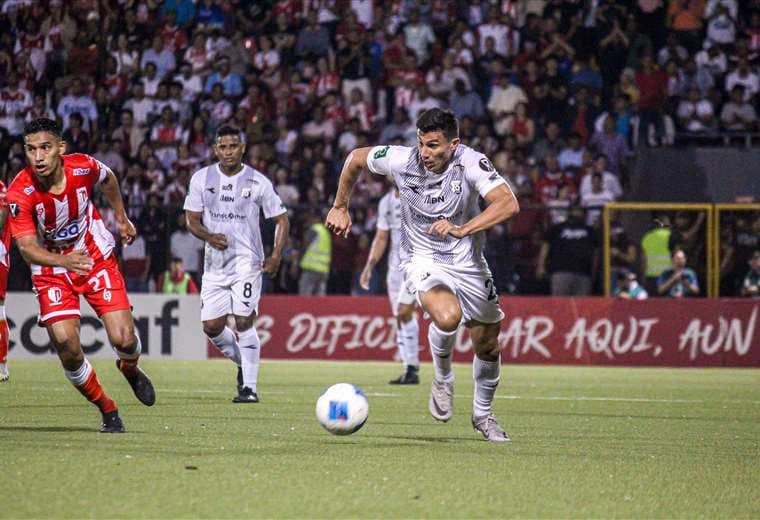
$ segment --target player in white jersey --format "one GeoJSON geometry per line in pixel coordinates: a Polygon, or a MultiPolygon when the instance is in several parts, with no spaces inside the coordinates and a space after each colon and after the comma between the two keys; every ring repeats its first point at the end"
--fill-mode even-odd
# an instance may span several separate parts
{"type": "Polygon", "coordinates": [[[199,170],[193,174],[184,206],[189,231],[206,242],[204,268],[201,291],[201,316],[204,331],[213,344],[238,366],[238,394],[232,401],[238,403],[254,403],[259,401],[257,386],[260,357],[260,340],[253,323],[257,315],[263,273],[273,277],[279,269],[282,251],[289,229],[287,211],[269,179],[260,172],[241,162],[246,147],[242,133],[232,126],[223,126],[217,131],[214,150],[219,162],[199,170]],[[265,258],[260,231],[259,214],[262,210],[265,218],[274,220],[276,226],[273,249],[270,256],[265,258]],[[237,339],[233,330],[227,326],[227,315],[233,315],[238,334],[237,339]]]}
{"type": "Polygon", "coordinates": [[[404,273],[401,269],[400,246],[401,220],[401,203],[398,190],[395,186],[379,201],[377,229],[366,264],[360,276],[360,285],[368,291],[373,270],[382,257],[390,243],[386,281],[387,289],[392,311],[397,320],[397,343],[401,359],[404,365],[404,373],[396,379],[391,380],[389,384],[419,384],[419,326],[415,312],[415,297],[404,282],[404,273]]]}
{"type": "Polygon", "coordinates": [[[472,418],[473,427],[491,442],[509,441],[509,437],[496,420],[491,410],[500,372],[500,351],[498,339],[503,313],[500,309],[491,274],[483,255],[484,231],[518,213],[519,205],[511,189],[484,155],[460,143],[457,119],[451,111],[434,108],[422,113],[417,122],[418,147],[414,148],[395,146],[380,146],[356,149],[350,153],[343,167],[334,204],[327,217],[326,226],[336,234],[346,236],[352,226],[348,206],[351,190],[364,167],[374,173],[393,177],[399,189],[401,201],[401,234],[402,264],[409,287],[416,295],[417,301],[433,320],[428,335],[435,371],[429,403],[430,413],[439,421],[449,421],[453,414],[453,373],[451,369],[451,355],[458,326],[462,323],[469,328],[474,350],[473,373],[475,384],[472,418]],[[488,206],[481,212],[478,205],[481,196],[488,206]]]}

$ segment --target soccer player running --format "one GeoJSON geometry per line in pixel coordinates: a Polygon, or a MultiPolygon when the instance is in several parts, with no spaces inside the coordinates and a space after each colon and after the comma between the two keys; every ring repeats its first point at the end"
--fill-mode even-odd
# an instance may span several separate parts
{"type": "Polygon", "coordinates": [[[66,146],[57,123],[51,119],[41,118],[30,122],[24,130],[24,147],[28,166],[17,175],[8,188],[7,197],[12,234],[23,258],[30,264],[33,284],[40,308],[39,323],[45,327],[61,361],[66,377],[87,399],[98,407],[102,415],[101,433],[120,433],[125,431],[115,403],[105,394],[91,365],[84,355],[80,341],[80,296],[84,296],[103,322],[110,342],[118,356],[117,366],[128,381],[137,399],[147,407],[155,404],[155,392],[149,377],[137,366],[141,350],[140,339],[135,330],[130,303],[114,252],[115,242],[92,202],[93,190],[97,184],[114,211],[123,243],[130,244],[136,236],[135,227],[127,217],[116,176],[106,165],[85,154],[64,154],[66,146]]]}
{"type": "Polygon", "coordinates": [[[400,267],[401,260],[400,256],[401,202],[398,188],[394,185],[379,202],[377,229],[366,264],[360,276],[360,284],[363,289],[368,290],[374,268],[385,252],[390,242],[386,283],[392,311],[397,321],[397,343],[404,368],[404,373],[396,379],[391,380],[389,384],[419,384],[419,326],[415,312],[415,297],[404,282],[404,274],[400,267]]]}
{"type": "Polygon", "coordinates": [[[462,322],[469,328],[475,353],[473,363],[474,391],[472,424],[488,441],[499,442],[511,440],[493,415],[491,408],[500,373],[500,353],[498,337],[503,316],[490,272],[483,255],[484,231],[518,213],[519,205],[509,186],[484,155],[460,143],[457,119],[451,111],[434,108],[422,113],[417,121],[418,144],[416,148],[397,146],[379,146],[356,149],[350,153],[344,164],[335,201],[327,217],[326,227],[337,234],[346,236],[352,226],[348,206],[351,191],[359,174],[365,167],[374,173],[393,177],[399,189],[401,201],[401,234],[402,264],[407,282],[416,294],[417,300],[432,319],[428,334],[435,371],[428,408],[434,418],[445,423],[453,416],[453,389],[454,377],[451,367],[452,351],[458,326],[462,322]],[[487,208],[481,212],[479,208],[479,196],[486,200],[487,208]]]}
{"type": "Polygon", "coordinates": [[[9,269],[10,265],[10,226],[7,221],[8,210],[7,203],[7,193],[5,184],[0,181],[0,382],[7,382],[9,378],[9,372],[7,366],[7,358],[9,347],[9,328],[6,320],[5,301],[9,269]]]}
{"type": "Polygon", "coordinates": [[[279,269],[282,251],[289,231],[287,211],[266,175],[241,162],[246,147],[241,130],[225,125],[218,128],[213,149],[219,162],[200,169],[193,174],[184,206],[188,228],[195,236],[206,242],[204,270],[201,287],[201,316],[204,332],[215,346],[238,366],[238,395],[233,398],[234,403],[259,403],[257,388],[261,345],[254,323],[257,314],[262,282],[262,272],[273,278],[279,269]],[[272,254],[265,259],[258,216],[262,209],[266,219],[273,219],[276,225],[272,254]],[[227,318],[232,313],[239,337],[227,325],[227,318]]]}

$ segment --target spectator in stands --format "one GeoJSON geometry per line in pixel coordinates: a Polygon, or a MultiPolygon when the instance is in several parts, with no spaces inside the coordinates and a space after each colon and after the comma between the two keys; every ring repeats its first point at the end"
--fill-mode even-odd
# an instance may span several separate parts
{"type": "Polygon", "coordinates": [[[177,218],[177,229],[170,235],[170,252],[171,256],[182,260],[184,269],[194,280],[198,284],[200,283],[204,254],[204,243],[188,231],[184,213],[180,213],[177,218]]]}
{"type": "Polygon", "coordinates": [[[122,108],[129,110],[132,115],[135,124],[139,127],[146,128],[155,114],[155,105],[154,100],[145,96],[144,85],[140,82],[134,82],[132,88],[132,97],[127,99],[122,108]]]}
{"type": "Polygon", "coordinates": [[[586,209],[586,224],[591,227],[596,228],[600,227],[600,221],[602,209],[607,203],[614,202],[617,197],[610,191],[604,187],[602,179],[602,174],[595,172],[591,175],[591,186],[590,190],[586,191],[581,190],[581,206],[586,209]]]}
{"type": "Polygon", "coordinates": [[[575,183],[570,175],[560,169],[556,155],[550,153],[546,158],[545,165],[541,176],[537,181],[535,185],[535,196],[536,200],[544,204],[558,197],[560,186],[567,186],[571,196],[575,196],[576,190],[575,183]]]}
{"type": "Polygon", "coordinates": [[[409,13],[409,19],[404,28],[405,43],[407,48],[412,50],[416,56],[418,64],[423,64],[427,62],[431,46],[435,41],[435,37],[431,25],[421,20],[419,10],[413,7],[409,13]]]}
{"type": "Polygon", "coordinates": [[[744,277],[741,288],[740,296],[750,297],[756,299],[760,298],[760,250],[755,250],[749,263],[750,269],[744,277]]]}
{"type": "Polygon", "coordinates": [[[716,44],[698,52],[695,57],[695,62],[698,67],[707,71],[716,82],[727,70],[727,58],[721,47],[716,44]]]}
{"type": "Polygon", "coordinates": [[[239,75],[232,72],[230,66],[229,58],[223,57],[216,61],[216,71],[211,74],[207,79],[204,88],[205,93],[211,93],[213,86],[220,83],[223,87],[224,95],[228,97],[237,98],[243,95],[243,80],[239,75]]]}
{"type": "Polygon", "coordinates": [[[668,12],[668,18],[670,27],[676,34],[680,43],[690,52],[696,52],[701,45],[702,18],[704,13],[705,4],[705,0],[675,0],[669,3],[668,12]]]}
{"type": "Polygon", "coordinates": [[[678,43],[678,37],[675,32],[670,32],[667,37],[667,41],[666,46],[659,50],[657,54],[657,62],[659,66],[664,68],[667,63],[672,61],[677,65],[685,62],[689,55],[688,51],[678,43]]]}
{"type": "MultiPolygon", "coordinates": [[[[423,84],[417,88],[408,107],[409,116],[412,121],[416,121],[420,114],[426,110],[432,108],[443,108],[443,102],[439,99],[432,96],[426,84],[423,84]]],[[[364,131],[369,130],[366,127],[364,131]]]]}
{"type": "Polygon", "coordinates": [[[531,148],[534,142],[536,130],[535,120],[528,115],[526,103],[521,102],[516,105],[514,113],[506,117],[505,126],[508,135],[514,137],[518,146],[526,150],[531,148]]]}
{"type": "Polygon", "coordinates": [[[737,63],[735,69],[726,76],[725,85],[726,92],[732,92],[735,86],[743,86],[743,101],[749,101],[757,94],[760,89],[760,84],[758,80],[758,74],[750,68],[748,59],[742,56],[737,63]]]}
{"type": "Polygon", "coordinates": [[[160,80],[164,78],[168,73],[176,68],[176,60],[173,52],[164,46],[164,40],[159,33],[152,38],[152,43],[151,47],[144,51],[140,62],[140,68],[144,70],[148,63],[154,63],[157,69],[157,75],[160,80]]]}
{"type": "Polygon", "coordinates": [[[617,273],[617,283],[614,292],[614,296],[622,299],[643,300],[648,298],[648,293],[642,286],[638,284],[636,273],[629,271],[621,271],[617,273]]]}
{"type": "Polygon", "coordinates": [[[92,97],[85,93],[83,87],[83,79],[75,76],[72,80],[68,95],[62,98],[58,105],[57,114],[63,122],[63,129],[66,130],[69,124],[69,115],[77,111],[83,117],[83,129],[96,135],[98,131],[97,125],[98,115],[96,105],[92,97]]]}
{"type": "Polygon", "coordinates": [[[583,163],[583,155],[585,151],[583,144],[581,135],[577,132],[572,132],[569,137],[569,145],[562,150],[558,156],[559,167],[563,170],[567,170],[569,169],[576,170],[581,168],[583,163]]]}
{"type": "Polygon", "coordinates": [[[74,112],[69,115],[68,120],[67,129],[62,133],[62,138],[66,143],[66,147],[67,153],[86,153],[90,151],[90,135],[82,128],[84,120],[78,112],[74,112]]]}
{"type": "Polygon", "coordinates": [[[731,92],[731,99],[722,107],[720,118],[723,128],[730,131],[743,131],[741,132],[754,131],[757,127],[758,123],[755,108],[750,103],[745,100],[744,89],[741,85],[736,85],[731,92]]]}
{"type": "MultiPolygon", "coordinates": [[[[662,112],[664,108],[667,79],[664,73],[655,66],[651,56],[644,56],[641,62],[641,68],[636,75],[636,83],[640,91],[640,96],[638,105],[640,117],[639,132],[639,143],[647,143],[651,146],[656,146],[659,139],[663,138],[665,132],[662,112]],[[654,139],[649,139],[650,125],[654,127],[654,139]]],[[[679,4],[679,0],[670,5],[679,4]]]]}
{"type": "Polygon", "coordinates": [[[597,240],[595,231],[584,223],[584,210],[578,206],[572,206],[569,212],[567,221],[551,226],[544,236],[537,262],[536,277],[540,280],[550,273],[551,294],[557,296],[583,296],[591,294],[592,286],[592,274],[596,272],[598,257],[596,250],[597,246],[597,240]]]}
{"type": "Polygon", "coordinates": [[[736,37],[738,8],[736,2],[732,0],[711,0],[708,4],[704,14],[707,24],[705,46],[713,46],[717,45],[728,46],[734,44],[736,37]]]}
{"type": "Polygon", "coordinates": [[[176,294],[180,295],[187,294],[197,294],[199,290],[191,274],[185,271],[183,265],[183,261],[181,257],[173,257],[170,262],[169,269],[160,275],[157,281],[156,287],[157,291],[163,294],[176,294]]]}
{"type": "MultiPolygon", "coordinates": [[[[598,154],[594,157],[592,169],[592,174],[599,174],[601,177],[602,187],[603,191],[608,191],[616,199],[620,198],[623,194],[623,190],[619,178],[609,170],[607,157],[603,154],[598,154]]],[[[580,181],[579,191],[582,198],[588,196],[592,190],[592,176],[586,175],[580,181]]]]}
{"type": "Polygon", "coordinates": [[[317,57],[326,56],[331,48],[330,41],[330,36],[327,28],[319,24],[317,12],[312,10],[308,13],[307,22],[299,32],[295,49],[298,56],[308,60],[317,57]]]}
{"type": "Polygon", "coordinates": [[[697,296],[700,290],[696,274],[693,269],[689,268],[686,264],[687,258],[685,252],[681,249],[674,249],[671,259],[672,266],[664,270],[657,279],[657,294],[661,296],[666,296],[674,298],[682,298],[690,296],[697,296]]]}
{"type": "Polygon", "coordinates": [[[307,215],[304,229],[305,229],[303,253],[299,265],[301,270],[298,293],[302,295],[325,295],[327,288],[327,280],[330,268],[332,253],[332,239],[329,233],[322,223],[321,214],[317,212],[307,215]]]}
{"type": "Polygon", "coordinates": [[[679,124],[685,131],[698,133],[709,131],[716,128],[716,123],[714,110],[712,104],[708,98],[701,98],[699,89],[695,86],[689,88],[687,99],[682,99],[678,106],[677,115],[679,124]]]}
{"type": "Polygon", "coordinates": [[[557,155],[566,147],[565,142],[562,138],[562,132],[559,123],[555,121],[549,121],[545,128],[545,136],[537,141],[533,148],[533,155],[537,163],[544,163],[547,157],[552,154],[557,155]]]}
{"type": "Polygon", "coordinates": [[[459,119],[468,116],[476,120],[482,120],[485,116],[485,112],[482,100],[476,92],[468,89],[466,83],[461,80],[457,80],[455,84],[455,91],[449,99],[449,107],[459,119]]]}
{"type": "Polygon", "coordinates": [[[6,130],[11,137],[16,138],[20,137],[23,133],[24,121],[27,114],[33,107],[31,95],[28,90],[20,86],[18,76],[14,73],[9,73],[6,78],[6,86],[0,92],[0,127],[6,130]]]}
{"type": "Polygon", "coordinates": [[[609,114],[603,124],[603,130],[594,134],[589,143],[589,146],[595,149],[607,158],[607,166],[611,172],[619,176],[623,175],[625,171],[626,161],[631,153],[623,136],[616,131],[616,120],[609,114]]]}
{"type": "Polygon", "coordinates": [[[139,233],[132,243],[123,247],[121,255],[122,265],[122,270],[124,274],[127,288],[127,291],[143,293],[149,292],[149,278],[151,259],[150,255],[147,254],[146,243],[142,235],[139,233]]]}

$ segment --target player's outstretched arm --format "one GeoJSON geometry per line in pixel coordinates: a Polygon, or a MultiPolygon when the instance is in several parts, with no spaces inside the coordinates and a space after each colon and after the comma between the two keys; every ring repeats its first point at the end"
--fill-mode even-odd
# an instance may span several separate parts
{"type": "Polygon", "coordinates": [[[519,203],[510,188],[503,184],[490,190],[484,197],[488,205],[483,212],[461,226],[456,226],[448,220],[439,220],[430,227],[429,233],[441,236],[449,235],[460,238],[488,229],[516,215],[519,211],[519,203]]]}
{"type": "Polygon", "coordinates": [[[51,252],[40,246],[35,235],[28,235],[16,238],[16,243],[20,253],[27,263],[51,267],[63,267],[72,272],[79,274],[87,274],[92,268],[94,264],[93,260],[82,251],[76,251],[63,255],[51,252]]]}
{"type": "Polygon", "coordinates": [[[262,272],[269,275],[271,277],[275,277],[279,269],[281,261],[283,249],[289,233],[290,226],[287,211],[274,217],[275,226],[274,241],[272,253],[265,261],[262,272]]]}
{"type": "Polygon", "coordinates": [[[120,229],[120,236],[122,243],[127,245],[133,242],[137,234],[136,228],[127,215],[124,205],[120,189],[118,180],[113,172],[109,170],[105,179],[100,183],[100,188],[114,211],[116,220],[120,229]]]}
{"type": "Polygon", "coordinates": [[[226,236],[220,233],[211,233],[202,222],[202,213],[188,210],[185,211],[187,225],[188,229],[193,235],[207,243],[212,247],[218,250],[225,250],[228,246],[226,236]]]}
{"type": "Polygon", "coordinates": [[[378,229],[372,243],[368,258],[359,280],[360,286],[365,290],[369,290],[369,286],[373,269],[382,257],[388,245],[390,230],[378,229]]]}
{"type": "Polygon", "coordinates": [[[367,167],[367,160],[371,147],[364,147],[352,151],[348,156],[343,166],[340,177],[337,192],[334,201],[333,206],[328,213],[325,224],[326,228],[338,235],[347,236],[350,231],[351,223],[348,206],[351,193],[361,171],[367,167]]]}

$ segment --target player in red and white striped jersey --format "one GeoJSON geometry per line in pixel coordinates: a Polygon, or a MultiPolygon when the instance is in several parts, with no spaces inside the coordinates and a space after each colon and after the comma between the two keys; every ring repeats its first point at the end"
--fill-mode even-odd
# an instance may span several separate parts
{"type": "Polygon", "coordinates": [[[6,186],[0,181],[0,382],[7,381],[9,376],[7,365],[7,357],[9,346],[9,330],[6,319],[5,308],[5,301],[10,260],[9,250],[11,233],[7,220],[8,211],[6,197],[6,186]]]}
{"type": "Polygon", "coordinates": [[[24,132],[24,147],[29,166],[19,173],[8,188],[7,197],[12,234],[23,257],[31,265],[32,279],[40,307],[40,324],[45,326],[62,363],[66,377],[85,397],[99,408],[103,416],[101,432],[112,433],[125,431],[115,403],[105,394],[92,367],[82,351],[79,335],[80,322],[79,295],[84,296],[103,322],[110,341],[119,358],[117,365],[130,384],[138,400],[149,407],[155,403],[155,393],[151,381],[137,365],[141,349],[140,339],[136,333],[124,281],[114,255],[114,238],[106,229],[92,201],[93,189],[97,183],[114,210],[122,241],[128,244],[134,240],[136,231],[126,214],[116,176],[108,167],[90,156],[82,154],[64,155],[65,145],[56,121],[44,118],[30,121],[24,132]]]}

